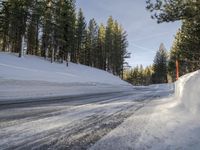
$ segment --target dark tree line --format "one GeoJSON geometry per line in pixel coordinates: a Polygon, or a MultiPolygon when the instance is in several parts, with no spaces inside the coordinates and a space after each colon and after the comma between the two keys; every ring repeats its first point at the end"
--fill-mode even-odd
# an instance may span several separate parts
{"type": "Polygon", "coordinates": [[[157,19],[158,23],[167,22],[171,22],[179,20],[181,20],[182,24],[181,27],[177,33],[172,47],[170,53],[170,57],[169,61],[168,70],[174,81],[176,78],[176,59],[179,63],[179,70],[180,75],[183,75],[187,73],[195,71],[199,69],[200,69],[200,1],[198,0],[165,0],[167,1],[157,0],[156,2],[152,0],[147,0],[147,9],[154,14],[151,17],[157,19]]]}
{"type": "Polygon", "coordinates": [[[154,61],[152,66],[148,66],[144,68],[143,68],[142,64],[139,68],[138,66],[129,70],[126,70],[125,73],[125,80],[134,85],[147,85],[154,84],[167,83],[168,81],[168,56],[166,48],[165,48],[163,43],[162,42],[155,56],[154,61]]]}
{"type": "Polygon", "coordinates": [[[121,75],[123,71],[123,67],[125,60],[130,55],[127,51],[128,42],[127,41],[127,34],[119,23],[110,16],[105,27],[103,24],[98,25],[94,19],[91,19],[88,24],[81,9],[77,12],[76,7],[75,0],[4,0],[0,2],[0,50],[18,53],[20,58],[23,54],[23,53],[40,56],[44,57],[51,60],[51,62],[56,61],[63,62],[64,60],[82,64],[106,70],[116,75],[121,75]]]}
{"type": "Polygon", "coordinates": [[[125,71],[125,80],[130,83],[136,86],[144,85],[148,85],[152,84],[152,78],[153,70],[152,66],[148,66],[144,68],[143,67],[141,64],[139,68],[139,66],[137,66],[131,69],[125,71]]]}

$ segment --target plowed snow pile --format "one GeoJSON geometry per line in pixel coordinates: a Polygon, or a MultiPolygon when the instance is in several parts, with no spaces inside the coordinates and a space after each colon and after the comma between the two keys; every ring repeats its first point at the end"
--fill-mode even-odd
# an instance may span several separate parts
{"type": "Polygon", "coordinates": [[[70,63],[68,67],[66,67],[66,63],[61,64],[57,63],[51,63],[43,58],[35,56],[29,56],[27,55],[22,58],[17,57],[17,54],[0,52],[0,101],[7,100],[15,99],[38,98],[54,96],[79,95],[78,94],[113,92],[122,91],[131,85],[123,81],[118,77],[111,74],[105,71],[82,65],[78,64],[70,63]]]}
{"type": "Polygon", "coordinates": [[[200,112],[200,71],[196,71],[196,72],[188,74],[180,78],[176,84],[176,97],[179,102],[179,106],[180,105],[185,109],[194,114],[199,114],[200,112]]]}
{"type": "Polygon", "coordinates": [[[155,101],[142,109],[141,109],[134,114],[118,127],[112,131],[106,136],[96,143],[91,149],[94,150],[127,150],[131,149],[138,150],[173,150],[177,149],[182,150],[200,150],[200,119],[199,115],[200,111],[200,71],[196,71],[196,72],[188,74],[180,78],[176,83],[176,91],[174,96],[160,100],[155,101]]]}

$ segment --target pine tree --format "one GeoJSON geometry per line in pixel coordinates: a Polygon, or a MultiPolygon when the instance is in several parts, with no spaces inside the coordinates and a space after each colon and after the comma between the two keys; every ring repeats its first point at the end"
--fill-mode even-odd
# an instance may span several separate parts
{"type": "Polygon", "coordinates": [[[51,0],[47,0],[44,4],[44,14],[43,23],[42,23],[43,25],[42,30],[43,28],[42,34],[43,32],[42,39],[42,47],[43,51],[42,52],[42,56],[46,58],[49,57],[50,50],[51,48],[52,39],[53,23],[52,19],[53,11],[53,5],[51,0]]]}
{"type": "Polygon", "coordinates": [[[98,27],[96,21],[93,19],[92,19],[89,21],[87,33],[86,44],[86,65],[90,66],[94,66],[92,67],[96,66],[96,62],[95,60],[96,54],[97,42],[98,34],[97,36],[98,32],[98,27]]]}
{"type": "Polygon", "coordinates": [[[143,85],[147,85],[152,84],[151,80],[152,76],[152,71],[153,73],[151,66],[148,66],[144,68],[143,67],[141,64],[140,67],[137,66],[133,68],[130,70],[126,70],[125,73],[125,80],[130,83],[136,86],[143,85]]]}
{"type": "Polygon", "coordinates": [[[39,30],[41,26],[41,20],[43,12],[43,6],[44,6],[42,2],[37,0],[34,0],[30,3],[29,16],[27,30],[27,52],[28,54],[37,55],[41,55],[41,53],[39,49],[39,30]]]}
{"type": "Polygon", "coordinates": [[[106,59],[106,69],[107,71],[112,72],[112,67],[111,60],[112,62],[111,56],[112,58],[113,49],[114,41],[113,43],[114,24],[113,18],[110,16],[107,22],[106,30],[105,39],[105,43],[106,59]]]}
{"type": "Polygon", "coordinates": [[[103,24],[101,24],[98,31],[97,47],[97,59],[96,57],[97,61],[97,67],[101,69],[106,70],[106,60],[105,45],[105,28],[103,24]]]}
{"type": "Polygon", "coordinates": [[[10,45],[9,42],[9,32],[10,16],[11,14],[10,9],[10,5],[8,1],[4,1],[0,3],[0,49],[2,49],[4,51],[10,51],[8,46],[10,45]]]}
{"type": "Polygon", "coordinates": [[[105,35],[105,50],[106,66],[106,70],[107,70],[115,75],[121,75],[123,79],[123,66],[125,62],[125,58],[128,58],[129,53],[127,53],[127,48],[128,44],[127,39],[127,35],[125,31],[123,29],[118,23],[117,21],[113,21],[112,17],[109,17],[107,23],[107,25],[105,35]]]}
{"type": "Polygon", "coordinates": [[[163,43],[160,46],[159,50],[158,50],[154,59],[153,69],[154,73],[153,72],[152,79],[153,83],[166,83],[168,82],[167,77],[167,53],[163,43]]]}
{"type": "Polygon", "coordinates": [[[45,8],[43,23],[43,39],[42,37],[43,49],[44,49],[43,54],[44,57],[51,57],[52,62],[56,56],[62,61],[64,58],[66,61],[69,55],[71,56],[71,61],[76,62],[75,45],[75,24],[76,20],[75,7],[75,2],[72,0],[53,0],[47,0],[45,4],[45,8]]]}
{"type": "Polygon", "coordinates": [[[123,76],[124,64],[127,64],[127,62],[125,62],[125,58],[126,59],[130,58],[130,53],[128,53],[127,48],[128,46],[127,35],[126,31],[123,30],[121,26],[120,27],[121,34],[120,41],[121,39],[120,48],[120,65],[119,63],[120,72],[119,72],[121,75],[123,80],[123,76]]]}
{"type": "Polygon", "coordinates": [[[0,27],[2,38],[2,47],[4,50],[9,49],[9,51],[19,53],[19,57],[23,56],[22,55],[22,54],[24,43],[22,42],[24,38],[27,31],[27,22],[29,15],[30,3],[32,2],[29,0],[22,0],[14,1],[8,0],[2,2],[1,5],[0,15],[2,16],[0,23],[1,25],[1,29],[0,27]]]}
{"type": "Polygon", "coordinates": [[[65,4],[64,7],[62,17],[65,18],[64,23],[64,39],[65,43],[64,50],[66,55],[68,56],[70,53],[71,57],[71,61],[77,63],[75,48],[75,35],[74,37],[76,30],[76,19],[75,4],[75,0],[66,0],[64,4],[65,4]]]}
{"type": "Polygon", "coordinates": [[[85,64],[85,50],[84,46],[86,38],[86,23],[85,18],[81,9],[79,9],[77,20],[76,27],[76,49],[75,47],[76,54],[76,58],[78,62],[85,64]]]}
{"type": "Polygon", "coordinates": [[[114,37],[113,40],[113,47],[111,53],[111,62],[112,66],[113,74],[118,75],[120,74],[121,70],[121,64],[124,62],[121,62],[121,55],[122,57],[121,50],[121,37],[122,39],[121,34],[122,30],[121,29],[119,26],[118,22],[116,21],[114,22],[113,37],[114,37]]]}
{"type": "Polygon", "coordinates": [[[152,67],[151,66],[147,66],[144,71],[145,81],[144,85],[147,85],[152,84],[152,72],[153,74],[152,67]]]}

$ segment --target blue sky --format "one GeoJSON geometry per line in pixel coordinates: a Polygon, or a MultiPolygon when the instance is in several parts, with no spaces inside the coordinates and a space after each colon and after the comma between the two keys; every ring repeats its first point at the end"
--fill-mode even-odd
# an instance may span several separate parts
{"type": "Polygon", "coordinates": [[[160,44],[163,42],[167,50],[170,50],[175,35],[177,31],[180,26],[180,22],[167,23],[157,24],[156,20],[152,20],[150,16],[151,14],[145,9],[146,3],[145,5],[145,0],[76,0],[77,8],[82,8],[87,21],[93,17],[98,23],[102,23],[106,24],[108,17],[111,16],[119,22],[124,28],[128,34],[128,40],[129,44],[128,51],[131,52],[131,58],[127,60],[130,66],[134,66],[141,64],[145,66],[152,64],[155,54],[158,49],[160,44]]]}

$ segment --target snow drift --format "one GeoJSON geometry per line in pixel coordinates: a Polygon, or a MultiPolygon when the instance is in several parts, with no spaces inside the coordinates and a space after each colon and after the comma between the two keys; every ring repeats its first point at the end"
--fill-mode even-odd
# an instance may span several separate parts
{"type": "Polygon", "coordinates": [[[194,114],[196,114],[200,112],[200,70],[192,73],[190,73],[185,75],[180,78],[179,79],[175,84],[176,86],[175,96],[179,103],[178,107],[179,106],[181,106],[183,107],[190,112],[194,114]]]}

